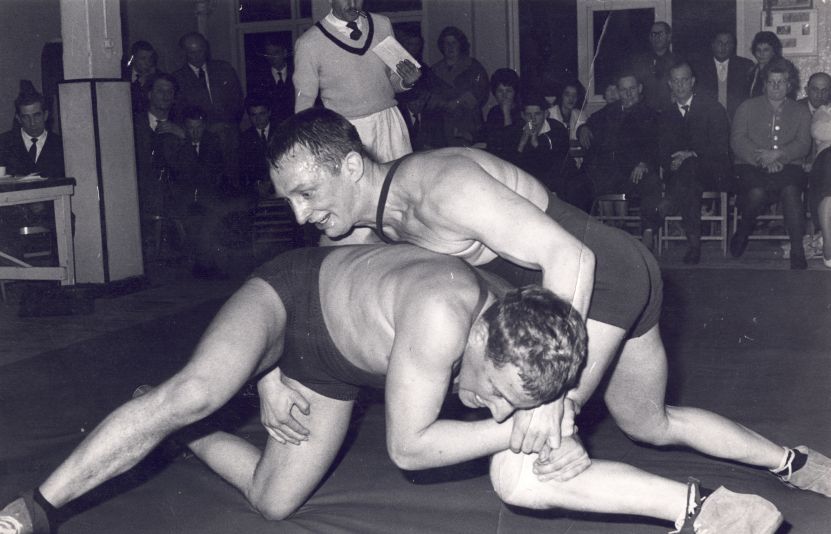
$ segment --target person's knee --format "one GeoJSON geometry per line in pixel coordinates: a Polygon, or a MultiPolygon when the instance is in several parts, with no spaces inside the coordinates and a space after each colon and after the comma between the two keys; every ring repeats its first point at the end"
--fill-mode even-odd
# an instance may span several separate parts
{"type": "Polygon", "coordinates": [[[658,446],[671,445],[672,441],[669,434],[669,422],[665,407],[655,407],[649,410],[625,410],[617,409],[607,404],[610,412],[621,431],[630,439],[637,442],[658,446]]]}
{"type": "Polygon", "coordinates": [[[539,491],[541,483],[531,469],[536,455],[519,454],[508,451],[503,451],[492,458],[490,470],[490,477],[493,488],[498,497],[506,504],[531,509],[538,509],[549,508],[557,505],[558,483],[553,481],[545,482],[546,492],[539,491]]]}
{"type": "Polygon", "coordinates": [[[199,420],[209,415],[221,406],[217,396],[212,394],[212,389],[207,380],[197,377],[174,377],[171,381],[164,385],[161,392],[164,396],[163,405],[173,413],[174,417],[188,424],[199,420]]]}
{"type": "Polygon", "coordinates": [[[746,202],[752,205],[760,205],[765,203],[767,196],[763,188],[751,188],[745,193],[746,202]]]}

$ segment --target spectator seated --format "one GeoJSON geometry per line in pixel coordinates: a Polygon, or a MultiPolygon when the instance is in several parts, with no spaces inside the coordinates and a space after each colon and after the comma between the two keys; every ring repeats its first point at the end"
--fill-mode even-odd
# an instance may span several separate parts
{"type": "Polygon", "coordinates": [[[658,164],[658,114],[641,101],[642,86],[632,73],[624,73],[617,78],[617,86],[620,100],[594,113],[578,131],[578,137],[582,146],[587,150],[583,167],[592,183],[595,196],[611,194],[625,194],[628,199],[639,197],[643,243],[652,248],[660,223],[658,209],[661,199],[662,189],[658,164]]]}

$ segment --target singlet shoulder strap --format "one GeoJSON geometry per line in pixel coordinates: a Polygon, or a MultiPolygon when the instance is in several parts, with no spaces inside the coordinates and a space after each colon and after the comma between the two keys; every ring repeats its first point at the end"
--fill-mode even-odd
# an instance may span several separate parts
{"type": "Polygon", "coordinates": [[[472,315],[475,318],[479,316],[487,300],[489,293],[488,287],[484,279],[475,266],[467,264],[470,269],[473,273],[478,283],[479,293],[478,300],[472,315]]]}
{"type": "Polygon", "coordinates": [[[363,47],[354,47],[347,44],[342,41],[336,36],[329,32],[320,21],[316,22],[315,25],[325,36],[335,44],[347,52],[362,56],[368,51],[374,36],[374,25],[372,17],[370,13],[367,13],[367,37],[363,47]]]}
{"type": "Polygon", "coordinates": [[[386,202],[393,178],[399,166],[411,154],[409,154],[394,161],[388,171],[381,189],[376,214],[376,225],[375,230],[379,237],[387,244],[393,244],[402,243],[387,237],[383,230],[383,218],[386,202]]]}

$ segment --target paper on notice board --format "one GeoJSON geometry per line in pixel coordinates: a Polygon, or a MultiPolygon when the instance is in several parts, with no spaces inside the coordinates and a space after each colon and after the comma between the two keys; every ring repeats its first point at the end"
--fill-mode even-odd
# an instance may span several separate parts
{"type": "Polygon", "coordinates": [[[393,36],[388,36],[371,49],[391,70],[395,71],[399,62],[406,60],[410,61],[418,68],[422,67],[418,62],[393,36]]]}

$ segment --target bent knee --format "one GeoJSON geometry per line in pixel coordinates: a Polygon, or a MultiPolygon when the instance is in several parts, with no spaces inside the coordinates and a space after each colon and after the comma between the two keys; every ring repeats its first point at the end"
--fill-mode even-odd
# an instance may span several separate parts
{"type": "Polygon", "coordinates": [[[669,416],[667,412],[667,407],[662,407],[651,411],[642,411],[638,414],[617,412],[610,410],[619,428],[631,440],[656,446],[664,446],[674,444],[670,434],[669,416]]]}
{"type": "Polygon", "coordinates": [[[513,453],[510,451],[504,451],[493,456],[490,468],[490,477],[493,488],[499,498],[507,504],[516,504],[513,500],[520,482],[522,471],[522,460],[521,455],[513,453]]]}
{"type": "Polygon", "coordinates": [[[221,406],[217,399],[211,393],[211,389],[204,379],[189,377],[175,377],[162,388],[164,406],[172,411],[178,419],[185,421],[189,424],[208,416],[221,406]]]}
{"type": "Polygon", "coordinates": [[[558,493],[554,488],[560,484],[552,481],[541,483],[532,470],[534,461],[538,458],[536,454],[513,453],[509,450],[497,454],[492,458],[490,472],[491,483],[496,494],[505,504],[532,509],[550,508],[558,493]],[[540,492],[542,485],[546,485],[546,490],[540,492]]]}

